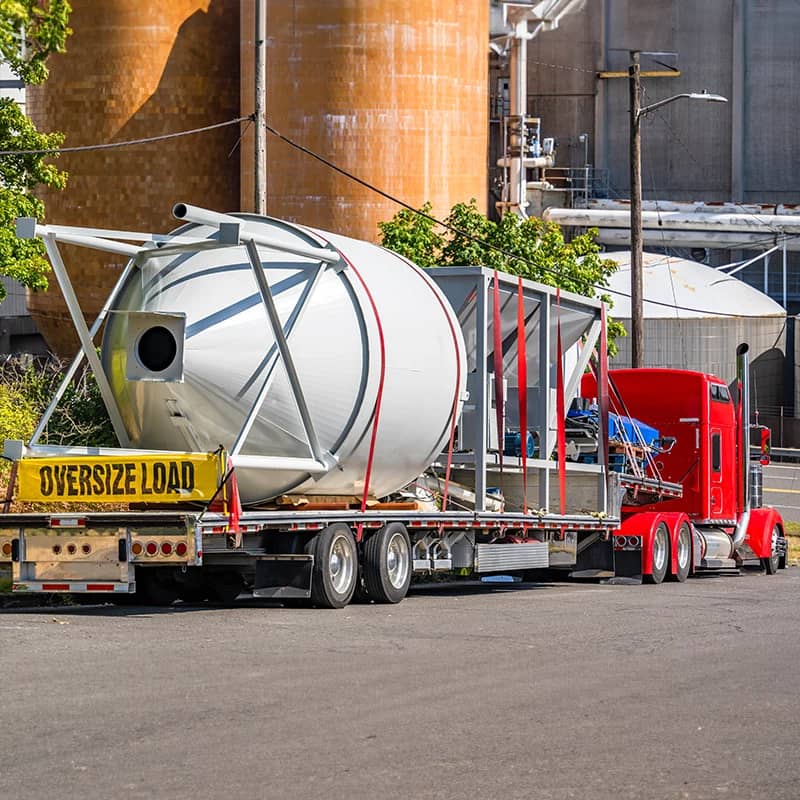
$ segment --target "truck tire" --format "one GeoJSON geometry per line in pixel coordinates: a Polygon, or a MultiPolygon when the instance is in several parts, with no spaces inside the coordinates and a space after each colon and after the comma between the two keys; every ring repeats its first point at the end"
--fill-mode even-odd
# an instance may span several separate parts
{"type": "Polygon", "coordinates": [[[771,553],[770,557],[764,558],[761,559],[761,563],[767,575],[773,575],[777,573],[780,562],[780,557],[777,553],[777,541],[780,534],[779,528],[776,525],[773,529],[771,537],[771,553]]]}
{"type": "Polygon", "coordinates": [[[652,573],[643,575],[644,582],[651,584],[658,584],[662,583],[667,573],[670,561],[669,533],[665,522],[660,522],[651,541],[652,555],[652,573]]]}
{"type": "Polygon", "coordinates": [[[409,535],[404,525],[397,521],[384,526],[369,538],[363,546],[363,578],[368,597],[376,602],[396,604],[400,602],[407,594],[411,579],[411,547],[409,535]]]}
{"type": "Polygon", "coordinates": [[[171,606],[178,597],[178,586],[173,576],[170,568],[136,568],[136,582],[135,603],[150,606],[171,606]]]}
{"type": "Polygon", "coordinates": [[[669,575],[669,579],[684,583],[688,577],[690,571],[692,558],[692,535],[688,523],[683,522],[678,533],[676,558],[677,562],[677,572],[669,575]]]}
{"type": "Polygon", "coordinates": [[[232,605],[244,588],[244,582],[241,574],[234,570],[212,571],[205,576],[205,586],[210,602],[224,605],[232,605]]]}
{"type": "Polygon", "coordinates": [[[311,585],[311,600],[314,605],[329,608],[342,608],[350,602],[355,591],[358,574],[358,561],[356,544],[350,528],[345,523],[335,523],[323,529],[306,544],[305,551],[314,556],[311,585]]]}

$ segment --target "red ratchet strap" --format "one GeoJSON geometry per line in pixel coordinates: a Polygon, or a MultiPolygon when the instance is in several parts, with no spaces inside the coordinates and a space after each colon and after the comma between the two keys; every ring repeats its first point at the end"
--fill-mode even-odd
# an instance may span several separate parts
{"type": "Polygon", "coordinates": [[[494,270],[493,302],[493,352],[494,388],[498,444],[499,464],[501,477],[503,472],[504,433],[503,426],[503,367],[502,344],[502,327],[500,307],[500,296],[498,271],[494,270]]]}
{"type": "MultiPolygon", "coordinates": [[[[370,303],[375,318],[378,333],[380,354],[380,375],[375,404],[374,417],[364,481],[364,489],[360,509],[362,513],[366,511],[377,437],[378,428],[386,375],[386,356],[384,331],[378,310],[372,294],[363,278],[350,260],[340,253],[340,254],[361,284],[370,303]]],[[[356,539],[360,542],[363,537],[363,522],[358,522],[356,539]]]]}
{"type": "Polygon", "coordinates": [[[602,456],[602,463],[608,466],[609,450],[608,434],[609,430],[609,398],[608,365],[607,328],[606,309],[604,303],[601,307],[601,327],[600,350],[598,357],[598,366],[597,385],[598,401],[599,423],[602,434],[603,449],[602,456]]]}
{"type": "Polygon", "coordinates": [[[518,397],[519,407],[519,425],[521,441],[523,495],[523,513],[528,513],[527,494],[527,366],[525,320],[523,286],[521,276],[518,280],[517,328],[518,397]]]}
{"type": "Polygon", "coordinates": [[[566,512],[566,455],[565,410],[562,342],[560,319],[560,288],[556,290],[557,308],[557,363],[556,375],[557,433],[560,511],[562,517],[566,512]]]}

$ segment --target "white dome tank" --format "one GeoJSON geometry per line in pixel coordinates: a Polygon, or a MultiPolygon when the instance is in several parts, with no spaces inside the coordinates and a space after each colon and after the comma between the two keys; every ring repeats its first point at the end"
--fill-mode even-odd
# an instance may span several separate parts
{"type": "MultiPolygon", "coordinates": [[[[103,362],[133,446],[148,449],[212,451],[221,446],[231,452],[250,410],[265,386],[264,400],[234,462],[243,504],[254,504],[286,494],[362,495],[378,397],[382,393],[369,495],[382,498],[419,476],[447,443],[453,411],[459,414],[466,378],[464,342],[456,315],[432,280],[420,269],[398,255],[368,243],[255,215],[237,215],[244,231],[273,239],[292,249],[327,248],[340,257],[335,265],[257,245],[258,252],[286,338],[318,446],[315,460],[298,401],[279,350],[244,246],[229,246],[149,259],[124,286],[107,320],[102,347],[103,362]]],[[[220,231],[213,224],[189,224],[171,234],[185,238],[216,238],[220,231]]]]}

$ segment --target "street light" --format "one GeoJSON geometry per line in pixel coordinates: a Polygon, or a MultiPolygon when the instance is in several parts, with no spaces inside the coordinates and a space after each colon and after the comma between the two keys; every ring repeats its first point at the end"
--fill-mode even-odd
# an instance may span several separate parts
{"type": "Polygon", "coordinates": [[[640,106],[640,51],[631,51],[631,63],[629,69],[630,111],[630,183],[631,191],[630,210],[631,276],[631,367],[638,368],[643,367],[644,355],[642,271],[642,206],[640,122],[643,116],[652,111],[682,98],[715,102],[727,102],[726,98],[719,95],[705,92],[695,92],[678,94],[644,107],[640,106]]]}

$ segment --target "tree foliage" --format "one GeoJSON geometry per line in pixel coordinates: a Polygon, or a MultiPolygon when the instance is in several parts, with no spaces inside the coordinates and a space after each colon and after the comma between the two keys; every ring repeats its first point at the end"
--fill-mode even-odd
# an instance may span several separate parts
{"type": "MultiPolygon", "coordinates": [[[[40,133],[12,99],[4,98],[0,100],[0,150],[7,154],[0,156],[0,272],[35,290],[46,289],[48,267],[44,254],[44,248],[40,240],[21,240],[16,238],[14,220],[20,216],[44,217],[44,206],[32,193],[40,185],[60,190],[66,185],[66,174],[47,161],[54,156],[40,153],[31,154],[24,151],[55,149],[63,143],[63,136],[58,133],[40,133]]],[[[27,84],[40,84],[48,77],[46,61],[51,54],[63,51],[69,33],[68,20],[71,8],[67,0],[0,0],[0,55],[10,66],[13,72],[27,84]]],[[[5,290],[0,283],[0,301],[5,295],[5,290]]]]}
{"type": "MultiPolygon", "coordinates": [[[[35,426],[55,394],[63,378],[68,364],[55,358],[37,359],[30,362],[11,357],[0,370],[0,441],[7,438],[29,440],[35,426]]],[[[117,441],[95,379],[90,370],[83,370],[71,381],[42,434],[41,443],[60,445],[117,446],[117,441]]]]}
{"type": "MultiPolygon", "coordinates": [[[[594,228],[566,243],[561,227],[555,223],[532,217],[524,220],[509,213],[496,223],[481,213],[474,199],[469,203],[459,203],[452,208],[445,221],[448,227],[440,233],[438,224],[430,216],[431,206],[428,202],[419,210],[423,213],[402,209],[391,220],[377,223],[381,233],[381,244],[423,267],[481,265],[591,297],[600,297],[610,304],[610,298],[601,291],[608,286],[608,278],[617,268],[617,264],[609,259],[603,259],[595,239],[597,232],[594,228]]],[[[610,353],[617,352],[612,340],[626,334],[620,322],[608,321],[610,353]]]]}

